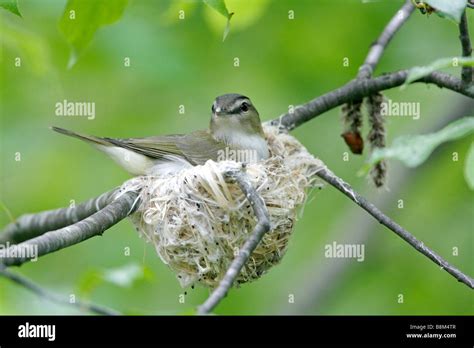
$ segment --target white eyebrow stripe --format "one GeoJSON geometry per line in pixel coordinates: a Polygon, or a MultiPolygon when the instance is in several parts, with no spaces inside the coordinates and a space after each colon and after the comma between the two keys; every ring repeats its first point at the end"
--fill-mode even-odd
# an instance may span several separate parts
{"type": "Polygon", "coordinates": [[[252,105],[250,99],[246,98],[238,98],[232,105],[232,106],[231,110],[235,110],[235,109],[239,108],[242,103],[245,102],[250,105],[252,105]]]}

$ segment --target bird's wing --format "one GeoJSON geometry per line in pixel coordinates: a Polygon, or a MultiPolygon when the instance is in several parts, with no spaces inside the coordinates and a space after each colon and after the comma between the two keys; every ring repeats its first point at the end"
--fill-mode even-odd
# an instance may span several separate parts
{"type": "Polygon", "coordinates": [[[165,136],[155,136],[140,138],[128,138],[124,139],[110,138],[102,138],[113,145],[124,148],[143,155],[156,159],[161,159],[168,155],[182,156],[182,153],[176,145],[177,140],[184,135],[169,135],[165,136]]]}
{"type": "Polygon", "coordinates": [[[187,159],[192,163],[198,165],[202,165],[208,160],[218,161],[220,151],[224,151],[227,145],[224,142],[216,140],[207,130],[201,130],[190,133],[184,136],[183,141],[177,142],[177,145],[187,159]]]}
{"type": "Polygon", "coordinates": [[[116,146],[122,147],[155,159],[166,159],[172,156],[177,156],[182,158],[195,165],[204,164],[208,159],[217,160],[219,150],[225,149],[225,144],[214,139],[209,132],[204,131],[198,131],[185,135],[177,134],[179,135],[154,136],[142,138],[116,139],[108,138],[103,139],[116,146]]]}

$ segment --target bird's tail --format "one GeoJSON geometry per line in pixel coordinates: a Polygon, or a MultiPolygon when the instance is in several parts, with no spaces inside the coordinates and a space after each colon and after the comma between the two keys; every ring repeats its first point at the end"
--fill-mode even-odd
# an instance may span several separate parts
{"type": "Polygon", "coordinates": [[[57,132],[62,134],[80,139],[94,144],[101,145],[110,146],[111,144],[104,139],[102,138],[78,133],[65,129],[53,126],[52,125],[51,129],[57,132]]]}

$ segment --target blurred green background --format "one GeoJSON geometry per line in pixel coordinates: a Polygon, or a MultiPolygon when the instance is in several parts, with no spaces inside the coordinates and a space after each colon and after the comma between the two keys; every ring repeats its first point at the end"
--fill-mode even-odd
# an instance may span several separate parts
{"type": "MultiPolygon", "coordinates": [[[[101,136],[128,137],[187,132],[208,126],[212,100],[221,93],[236,92],[250,96],[265,122],[287,111],[289,105],[301,104],[354,78],[372,42],[404,1],[319,0],[227,1],[228,10],[235,12],[228,38],[222,42],[225,19],[200,2],[130,0],[120,21],[100,29],[72,69],[66,69],[71,50],[57,26],[67,1],[40,0],[18,0],[22,18],[1,9],[1,200],[13,216],[64,206],[87,199],[121,184],[129,176],[101,153],[83,143],[54,133],[47,127],[54,125],[101,136]],[[55,116],[55,104],[64,100],[96,102],[96,118],[55,116]],[[178,10],[185,9],[185,20],[178,20],[178,10]],[[22,67],[15,67],[15,57],[22,57],[22,67]],[[130,57],[131,67],[124,66],[125,57],[130,57]],[[349,67],[342,66],[344,57],[349,58],[349,67]],[[185,105],[185,114],[179,114],[179,105],[185,105]],[[234,67],[234,58],[239,57],[240,67],[234,67]],[[291,9],[296,18],[287,19],[291,9]]],[[[328,187],[312,195],[296,227],[283,262],[257,281],[233,290],[215,311],[220,314],[375,314],[390,315],[413,314],[474,314],[473,292],[383,227],[334,189],[328,187]],[[365,261],[324,259],[324,246],[335,241],[339,243],[365,243],[365,261]]],[[[336,173],[382,207],[387,214],[466,273],[473,275],[474,200],[463,177],[464,159],[473,138],[442,145],[424,165],[410,170],[390,161],[388,190],[376,190],[367,179],[355,175],[365,158],[350,155],[350,161],[343,161],[343,154],[348,151],[341,137],[340,110],[334,109],[294,131],[293,135],[336,173]],[[452,161],[454,151],[459,154],[459,161],[452,161]],[[453,247],[458,247],[459,255],[453,255],[453,247]],[[401,198],[404,208],[397,208],[401,198]]],[[[129,221],[123,221],[103,235],[22,266],[18,271],[55,292],[91,300],[129,314],[188,314],[210,294],[205,288],[188,289],[184,304],[178,301],[183,292],[173,274],[160,260],[152,247],[139,238],[129,221]]],[[[377,74],[429,63],[440,57],[460,55],[457,24],[433,15],[428,18],[416,12],[390,45],[378,69],[377,74]]],[[[436,130],[449,117],[474,115],[472,100],[435,87],[420,84],[385,92],[394,101],[421,103],[421,118],[392,117],[387,120],[389,145],[396,136],[436,130]]],[[[0,314],[75,314],[78,310],[48,302],[11,283],[0,278],[0,314]]],[[[0,211],[0,226],[9,223],[8,213],[0,211]]]]}

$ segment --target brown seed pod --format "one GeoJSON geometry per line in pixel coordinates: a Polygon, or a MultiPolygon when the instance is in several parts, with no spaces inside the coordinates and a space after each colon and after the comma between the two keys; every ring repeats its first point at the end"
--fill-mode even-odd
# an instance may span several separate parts
{"type": "Polygon", "coordinates": [[[341,110],[345,131],[341,135],[344,139],[347,145],[350,149],[352,153],[357,154],[362,154],[364,145],[360,130],[362,126],[362,114],[361,110],[362,106],[362,100],[357,100],[344,104],[341,110]]]}
{"type": "Polygon", "coordinates": [[[348,146],[353,154],[362,154],[364,145],[363,139],[360,133],[358,132],[347,131],[341,135],[348,146]]]}

